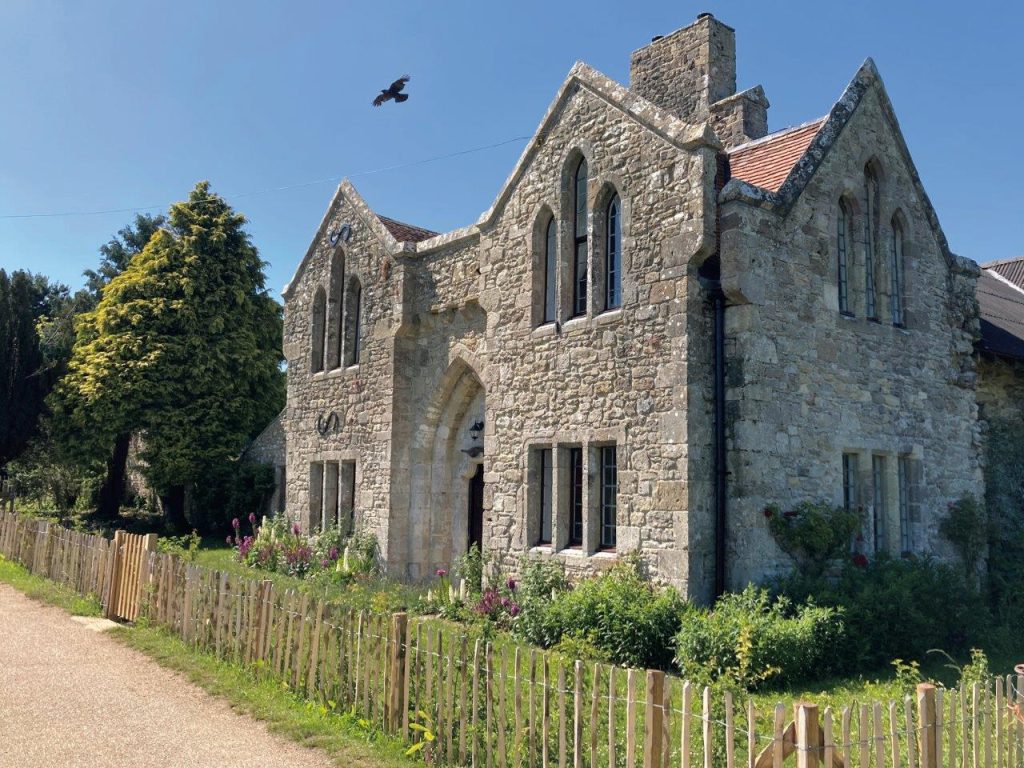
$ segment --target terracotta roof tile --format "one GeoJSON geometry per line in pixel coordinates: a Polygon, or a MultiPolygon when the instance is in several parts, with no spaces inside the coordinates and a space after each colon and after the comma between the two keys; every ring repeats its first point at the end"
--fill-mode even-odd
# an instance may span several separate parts
{"type": "Polygon", "coordinates": [[[984,269],[991,270],[997,273],[1004,278],[1024,290],[1024,256],[1014,258],[996,261],[991,262],[983,265],[984,269]]]}
{"type": "Polygon", "coordinates": [[[729,152],[731,178],[738,178],[751,184],[775,192],[779,190],[793,168],[804,154],[815,136],[827,118],[823,117],[813,122],[780,131],[755,141],[737,147],[729,152]]]}
{"type": "Polygon", "coordinates": [[[402,222],[377,214],[380,220],[398,242],[418,242],[435,237],[438,233],[422,228],[402,222]]]}

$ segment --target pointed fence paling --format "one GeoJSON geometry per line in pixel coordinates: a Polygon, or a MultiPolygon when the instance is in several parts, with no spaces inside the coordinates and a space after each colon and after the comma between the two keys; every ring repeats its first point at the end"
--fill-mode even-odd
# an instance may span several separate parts
{"type": "MultiPolygon", "coordinates": [[[[138,566],[140,615],[196,648],[251,667],[256,675],[274,679],[329,709],[351,712],[382,730],[421,747],[431,762],[485,768],[772,768],[795,762],[799,768],[1024,768],[1024,724],[1012,708],[1024,706],[1024,676],[1008,676],[954,691],[923,684],[903,701],[856,703],[836,709],[807,702],[779,703],[769,710],[653,670],[636,670],[570,660],[555,654],[469,636],[456,626],[434,620],[356,611],[262,580],[205,568],[165,553],[142,550],[138,566]]],[[[106,604],[110,599],[116,548],[112,541],[0,512],[0,554],[106,604]]]]}

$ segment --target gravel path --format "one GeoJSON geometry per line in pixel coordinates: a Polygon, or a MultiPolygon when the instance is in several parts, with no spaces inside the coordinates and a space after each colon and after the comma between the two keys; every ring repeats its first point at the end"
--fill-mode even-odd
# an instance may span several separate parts
{"type": "Polygon", "coordinates": [[[116,766],[149,767],[256,768],[263,766],[298,768],[331,766],[327,755],[306,749],[268,732],[262,723],[233,712],[228,705],[80,620],[71,619],[64,611],[34,601],[5,584],[0,584],[0,766],[21,768],[66,766],[75,768],[116,766]]]}

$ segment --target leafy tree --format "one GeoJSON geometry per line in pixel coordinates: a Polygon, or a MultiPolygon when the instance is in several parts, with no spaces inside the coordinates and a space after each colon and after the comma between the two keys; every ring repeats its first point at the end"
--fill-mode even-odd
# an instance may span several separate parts
{"type": "Polygon", "coordinates": [[[19,270],[9,275],[0,268],[0,360],[4,362],[0,374],[0,467],[21,453],[37,430],[50,382],[44,367],[44,360],[35,323],[46,312],[49,284],[44,278],[19,270]]]}
{"type": "Polygon", "coordinates": [[[98,270],[87,270],[83,273],[87,280],[87,288],[98,302],[102,295],[103,288],[126,269],[132,258],[143,250],[155,232],[168,223],[163,215],[136,214],[134,223],[123,228],[107,243],[99,248],[102,258],[98,270]]]}
{"type": "Polygon", "coordinates": [[[139,429],[145,433],[146,478],[159,494],[168,526],[182,531],[187,525],[185,510],[186,489],[203,479],[210,466],[235,458],[247,441],[278,412],[283,402],[284,384],[281,369],[281,307],[266,293],[262,262],[243,227],[245,219],[201,181],[186,202],[172,205],[169,229],[158,229],[137,256],[105,288],[96,309],[82,316],[69,369],[60,389],[65,416],[79,433],[108,446],[117,435],[139,429]]]}

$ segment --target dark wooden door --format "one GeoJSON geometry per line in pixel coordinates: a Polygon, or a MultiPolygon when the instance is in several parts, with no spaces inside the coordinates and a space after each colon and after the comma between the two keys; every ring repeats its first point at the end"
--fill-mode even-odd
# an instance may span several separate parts
{"type": "Polygon", "coordinates": [[[483,546],[483,509],[484,475],[483,465],[478,465],[476,472],[469,481],[468,506],[468,537],[467,550],[475,543],[482,552],[483,546]]]}

